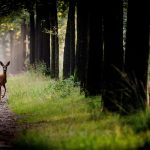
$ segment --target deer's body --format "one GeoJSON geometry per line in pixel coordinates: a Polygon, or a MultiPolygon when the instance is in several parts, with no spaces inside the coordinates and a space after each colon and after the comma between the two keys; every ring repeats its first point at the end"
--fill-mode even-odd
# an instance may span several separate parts
{"type": "Polygon", "coordinates": [[[0,101],[1,99],[1,87],[3,86],[5,91],[4,92],[3,97],[2,95],[2,99],[5,95],[6,91],[6,86],[5,85],[7,81],[7,75],[6,71],[7,73],[7,68],[10,63],[9,61],[5,66],[0,60],[0,64],[3,68],[3,74],[0,74],[0,101]]]}
{"type": "Polygon", "coordinates": [[[1,87],[3,84],[4,86],[7,81],[6,79],[6,75],[4,74],[0,74],[0,83],[1,87]]]}

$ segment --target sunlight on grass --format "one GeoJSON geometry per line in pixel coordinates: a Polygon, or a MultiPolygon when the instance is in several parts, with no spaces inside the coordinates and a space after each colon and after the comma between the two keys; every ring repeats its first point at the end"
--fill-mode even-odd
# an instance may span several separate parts
{"type": "Polygon", "coordinates": [[[55,81],[50,80],[49,78],[32,76],[29,74],[25,75],[14,77],[9,79],[9,92],[10,90],[9,96],[9,100],[10,98],[9,104],[14,111],[19,114],[28,114],[30,119],[30,115],[29,114],[31,114],[31,118],[37,120],[42,118],[48,120],[52,118],[50,117],[56,117],[68,115],[74,115],[76,111],[76,113],[81,113],[85,111],[87,114],[86,109],[87,109],[84,105],[85,102],[80,100],[83,99],[83,95],[79,95],[79,89],[74,87],[71,88],[75,88],[74,89],[71,96],[66,96],[70,94],[70,88],[62,89],[65,90],[69,90],[68,94],[64,94],[68,92],[66,91],[61,91],[63,90],[58,89],[58,83],[55,81]],[[59,92],[56,91],[60,90],[59,92]]]}
{"type": "Polygon", "coordinates": [[[135,114],[135,115],[123,118],[116,114],[105,114],[101,112],[101,101],[100,97],[86,98],[80,92],[78,86],[75,86],[72,78],[68,79],[69,80],[57,81],[51,80],[50,78],[36,73],[31,73],[30,72],[17,76],[8,78],[9,99],[8,103],[10,108],[17,114],[18,120],[18,124],[23,127],[23,132],[20,133],[18,138],[14,143],[15,148],[22,149],[51,150],[70,150],[74,149],[89,150],[110,149],[108,150],[125,149],[136,149],[143,146],[145,142],[150,141],[149,122],[149,112],[150,113],[149,109],[144,113],[135,114]],[[24,129],[24,123],[28,127],[24,129]]]}

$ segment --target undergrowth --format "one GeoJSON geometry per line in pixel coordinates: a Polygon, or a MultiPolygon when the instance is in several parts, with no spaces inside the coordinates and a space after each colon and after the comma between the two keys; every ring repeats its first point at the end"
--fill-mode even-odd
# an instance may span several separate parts
{"type": "Polygon", "coordinates": [[[141,112],[128,116],[121,117],[120,115],[116,114],[108,114],[101,112],[102,108],[101,103],[101,99],[99,96],[90,98],[85,98],[83,94],[81,94],[77,83],[75,83],[72,77],[66,80],[60,80],[56,81],[51,79],[47,75],[46,77],[41,73],[32,71],[19,75],[8,78],[8,83],[9,107],[15,112],[18,119],[18,126],[22,129],[19,133],[13,144],[15,149],[30,150],[79,150],[96,150],[103,149],[101,150],[132,149],[136,149],[143,148],[145,144],[149,145],[150,139],[150,109],[148,108],[145,112],[141,112]]]}

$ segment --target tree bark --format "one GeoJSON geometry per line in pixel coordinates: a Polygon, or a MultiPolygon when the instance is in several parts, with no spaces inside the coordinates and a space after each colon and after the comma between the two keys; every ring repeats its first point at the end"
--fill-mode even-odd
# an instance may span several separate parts
{"type": "Polygon", "coordinates": [[[38,62],[42,62],[42,43],[41,38],[42,40],[41,34],[42,30],[41,32],[42,28],[41,30],[41,23],[42,17],[41,13],[43,10],[42,11],[43,7],[42,9],[42,4],[41,4],[38,2],[36,2],[36,29],[35,34],[36,32],[35,45],[36,53],[35,54],[35,58],[36,64],[38,62]]]}
{"type": "Polygon", "coordinates": [[[99,95],[101,94],[102,82],[102,69],[103,53],[103,49],[102,30],[102,3],[98,2],[94,2],[96,3],[90,3],[89,29],[89,39],[88,58],[87,67],[86,82],[85,87],[86,95],[89,96],[94,96],[99,95]]]}
{"type": "Polygon", "coordinates": [[[51,26],[50,24],[51,28],[51,77],[57,79],[59,78],[59,46],[58,31],[58,25],[57,10],[57,0],[52,0],[50,3],[50,10],[51,26]]]}
{"type": "Polygon", "coordinates": [[[102,96],[104,105],[104,110],[108,110],[114,112],[121,111],[122,103],[121,74],[123,71],[123,61],[124,57],[123,48],[123,4],[122,0],[118,0],[112,1],[113,0],[108,0],[104,2],[104,11],[103,9],[104,15],[104,64],[104,72],[103,79],[104,83],[103,84],[104,88],[102,96]]]}
{"type": "Polygon", "coordinates": [[[37,62],[41,62],[45,64],[46,66],[46,73],[49,73],[50,71],[50,4],[47,0],[41,1],[43,0],[39,1],[38,1],[36,5],[36,36],[36,60],[37,62]]]}
{"type": "Polygon", "coordinates": [[[14,58],[14,39],[15,41],[14,37],[15,39],[14,35],[15,37],[15,32],[12,30],[9,31],[10,35],[10,63],[11,61],[10,70],[11,73],[15,73],[15,69],[14,58]]]}
{"type": "Polygon", "coordinates": [[[81,91],[85,90],[86,79],[87,69],[87,61],[88,55],[87,57],[88,52],[89,42],[89,10],[89,6],[84,4],[86,1],[77,0],[77,40],[76,57],[76,80],[80,82],[81,90],[81,91]]]}
{"type": "Polygon", "coordinates": [[[30,12],[30,64],[34,64],[35,62],[35,23],[34,16],[34,12],[32,9],[30,12]]]}
{"type": "Polygon", "coordinates": [[[68,17],[66,33],[65,42],[64,52],[63,67],[63,79],[68,78],[72,75],[74,75],[75,63],[75,0],[70,0],[69,3],[69,8],[68,17]]]}
{"type": "Polygon", "coordinates": [[[20,47],[21,45],[20,56],[18,59],[20,59],[20,63],[18,65],[20,64],[20,70],[24,70],[25,69],[25,65],[26,53],[26,40],[27,30],[26,19],[24,18],[22,19],[21,28],[21,34],[20,41],[21,39],[21,43],[20,47]]]}
{"type": "Polygon", "coordinates": [[[128,15],[127,25],[126,44],[125,65],[125,70],[128,76],[129,84],[130,82],[129,90],[130,94],[127,102],[130,106],[131,107],[130,111],[136,111],[139,109],[145,109],[145,103],[147,103],[147,88],[148,68],[149,48],[149,13],[148,2],[130,1],[128,3],[128,12],[127,17],[128,15]],[[134,89],[134,90],[131,89],[135,88],[134,89]],[[143,11],[138,11],[141,10],[143,11]]]}

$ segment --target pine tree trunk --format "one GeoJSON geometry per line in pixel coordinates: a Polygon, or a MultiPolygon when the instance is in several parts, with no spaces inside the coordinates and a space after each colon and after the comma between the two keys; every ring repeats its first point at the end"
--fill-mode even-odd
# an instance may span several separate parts
{"type": "Polygon", "coordinates": [[[50,74],[50,18],[49,14],[50,15],[49,13],[50,5],[45,4],[45,10],[46,8],[43,18],[43,20],[45,20],[43,23],[42,31],[43,29],[42,36],[42,59],[43,61],[46,65],[47,70],[46,73],[49,74],[50,74]]]}
{"type": "Polygon", "coordinates": [[[58,79],[59,77],[59,46],[58,31],[58,25],[57,10],[57,0],[52,0],[50,3],[50,12],[51,32],[52,32],[51,35],[51,77],[54,78],[58,79]]]}
{"type": "Polygon", "coordinates": [[[102,96],[104,105],[104,110],[115,111],[113,112],[121,111],[120,106],[121,108],[122,102],[121,103],[122,99],[121,78],[121,74],[123,71],[123,22],[123,5],[122,0],[118,0],[112,1],[113,0],[108,0],[104,2],[104,51],[104,70],[103,79],[104,83],[103,84],[104,88],[102,96]]]}
{"type": "Polygon", "coordinates": [[[68,17],[66,33],[65,42],[64,52],[63,67],[63,78],[67,78],[71,76],[72,75],[74,75],[75,63],[75,2],[74,0],[70,0],[69,3],[69,8],[68,17]]]}
{"type": "Polygon", "coordinates": [[[30,64],[34,64],[35,62],[35,26],[34,15],[34,11],[30,11],[30,64]]]}
{"type": "Polygon", "coordinates": [[[21,45],[20,58],[19,57],[20,60],[20,70],[24,70],[25,69],[25,65],[26,53],[26,40],[27,30],[26,19],[22,19],[21,28],[21,36],[20,41],[21,39],[21,43],[20,47],[21,45]]]}
{"type": "Polygon", "coordinates": [[[35,59],[37,63],[44,61],[42,59],[42,29],[41,27],[42,23],[41,19],[42,21],[42,13],[40,12],[43,12],[43,8],[42,4],[39,3],[41,2],[37,2],[36,5],[36,29],[35,34],[36,32],[35,47],[36,51],[35,55],[35,59]]]}
{"type": "Polygon", "coordinates": [[[85,88],[86,79],[87,69],[87,58],[89,43],[89,34],[89,6],[85,5],[85,1],[77,0],[77,41],[76,58],[76,75],[77,81],[80,81],[81,90],[82,92],[85,88]]]}
{"type": "MultiPolygon", "coordinates": [[[[135,111],[142,108],[145,108],[145,104],[147,99],[146,94],[147,96],[147,88],[148,68],[149,47],[149,13],[148,2],[130,1],[128,3],[128,10],[127,31],[126,38],[127,36],[126,45],[125,66],[125,70],[128,76],[128,79],[130,83],[130,87],[129,89],[130,94],[126,103],[128,103],[129,104],[131,109],[128,111],[135,111]],[[135,88],[134,89],[134,90],[131,89],[135,88]],[[138,11],[141,10],[143,11],[138,11]]],[[[126,108],[127,110],[130,108],[126,108]]]]}
{"type": "Polygon", "coordinates": [[[9,34],[10,32],[10,62],[11,60],[10,71],[11,73],[15,73],[15,69],[14,58],[14,40],[15,32],[12,30],[10,30],[9,34]]]}
{"type": "Polygon", "coordinates": [[[37,62],[41,62],[45,64],[46,66],[46,73],[50,74],[50,2],[49,4],[47,0],[41,1],[43,0],[39,1],[38,0],[36,7],[36,17],[37,15],[36,22],[36,53],[36,60],[37,62]]]}
{"type": "Polygon", "coordinates": [[[94,3],[90,3],[90,9],[89,28],[89,41],[88,60],[87,66],[86,83],[85,87],[86,95],[88,96],[92,96],[99,95],[101,94],[102,82],[102,68],[103,50],[102,31],[102,7],[101,9],[102,4],[98,1],[94,3]]]}

